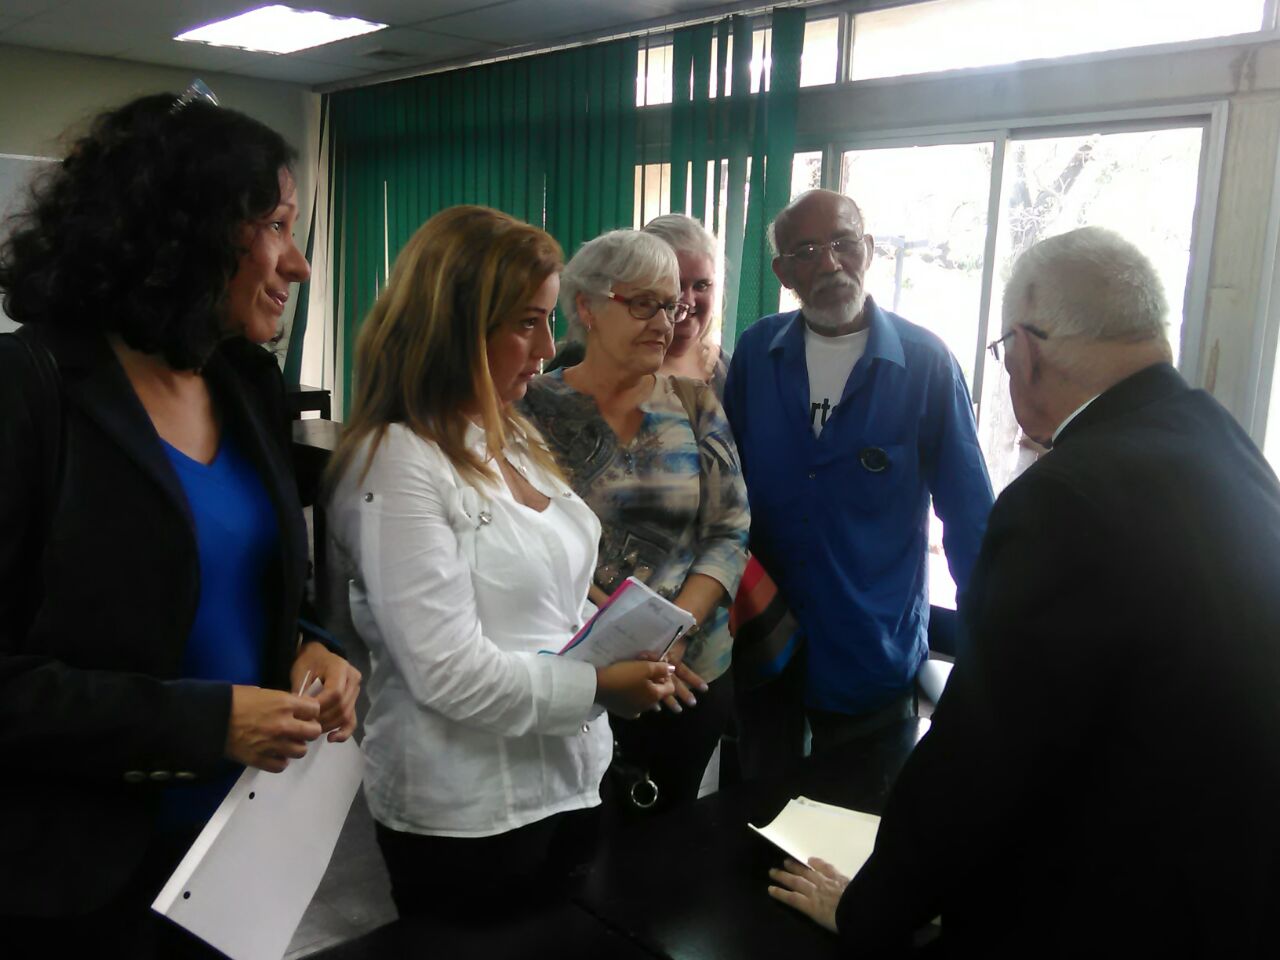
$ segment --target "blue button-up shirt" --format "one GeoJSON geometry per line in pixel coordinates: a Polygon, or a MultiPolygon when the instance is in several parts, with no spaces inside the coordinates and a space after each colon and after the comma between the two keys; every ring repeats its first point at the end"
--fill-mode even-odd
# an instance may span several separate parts
{"type": "Polygon", "coordinates": [[[944,527],[944,549],[960,595],[967,587],[994,497],[977,437],[969,392],[957,363],[938,337],[866,300],[869,335],[865,353],[853,368],[839,402],[817,438],[812,432],[803,322],[797,311],[763,317],[740,337],[729,368],[724,405],[739,448],[752,511],[751,547],[776,582],[801,626],[807,649],[807,706],[855,715],[872,712],[909,690],[927,651],[928,600],[927,587],[928,514],[930,494],[944,527]]]}

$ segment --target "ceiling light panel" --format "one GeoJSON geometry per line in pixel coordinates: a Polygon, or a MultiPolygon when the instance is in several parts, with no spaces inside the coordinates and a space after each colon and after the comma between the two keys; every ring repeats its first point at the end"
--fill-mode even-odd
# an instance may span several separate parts
{"type": "Polygon", "coordinates": [[[286,54],[385,29],[387,25],[354,18],[338,17],[320,11],[298,10],[282,5],[271,5],[248,11],[237,16],[200,27],[175,36],[175,40],[274,54],[286,54]]]}

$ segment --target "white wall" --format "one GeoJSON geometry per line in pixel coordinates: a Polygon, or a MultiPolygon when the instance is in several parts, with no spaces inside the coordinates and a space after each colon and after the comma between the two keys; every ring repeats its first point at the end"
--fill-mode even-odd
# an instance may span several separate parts
{"type": "MultiPolygon", "coordinates": [[[[21,204],[24,191],[27,184],[49,162],[27,157],[7,155],[0,153],[0,239],[5,235],[4,220],[12,208],[21,204]]],[[[0,304],[0,334],[16,329],[17,325],[11,321],[0,304]]]]}
{"type": "Polygon", "coordinates": [[[200,76],[217,95],[222,105],[244,112],[278,131],[299,153],[296,169],[300,207],[298,243],[305,245],[315,181],[319,119],[319,96],[300,85],[115,60],[0,45],[0,155],[60,157],[95,114],[144,94],[184,90],[195,76],[200,76]]]}

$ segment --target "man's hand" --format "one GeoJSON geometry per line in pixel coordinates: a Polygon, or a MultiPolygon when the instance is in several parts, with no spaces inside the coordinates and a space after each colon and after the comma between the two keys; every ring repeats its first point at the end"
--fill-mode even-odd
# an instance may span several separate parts
{"type": "Polygon", "coordinates": [[[836,932],[836,909],[849,881],[830,864],[816,857],[810,858],[808,867],[790,858],[785,860],[783,869],[770,869],[769,874],[774,883],[767,888],[770,896],[797,909],[831,932],[836,932]]]}
{"type": "Polygon", "coordinates": [[[360,672],[344,659],[329,650],[320,642],[308,641],[301,646],[290,671],[292,689],[297,691],[309,673],[308,685],[317,678],[323,682],[323,688],[318,697],[320,708],[319,721],[330,742],[341,742],[349,738],[354,731],[356,724],[355,706],[362,679],[360,672]]]}

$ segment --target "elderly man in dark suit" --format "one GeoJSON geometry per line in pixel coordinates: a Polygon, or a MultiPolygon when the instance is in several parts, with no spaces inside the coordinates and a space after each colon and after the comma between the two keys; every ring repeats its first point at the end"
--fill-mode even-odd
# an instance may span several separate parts
{"type": "Polygon", "coordinates": [[[928,733],[908,762],[888,801],[872,858],[850,882],[819,860],[773,872],[772,894],[837,932],[857,957],[905,951],[914,930],[940,914],[943,933],[933,947],[950,955],[1075,957],[1098,951],[1121,956],[1251,957],[1276,954],[1272,923],[1280,896],[1280,486],[1261,454],[1228,413],[1207,394],[1189,387],[1170,364],[1160,284],[1147,258],[1116,234],[1088,227],[1042,242],[1020,258],[1005,294],[1002,338],[1015,413],[1026,432],[1052,449],[1004,492],[994,507],[963,615],[971,647],[962,655],[928,733]]]}

